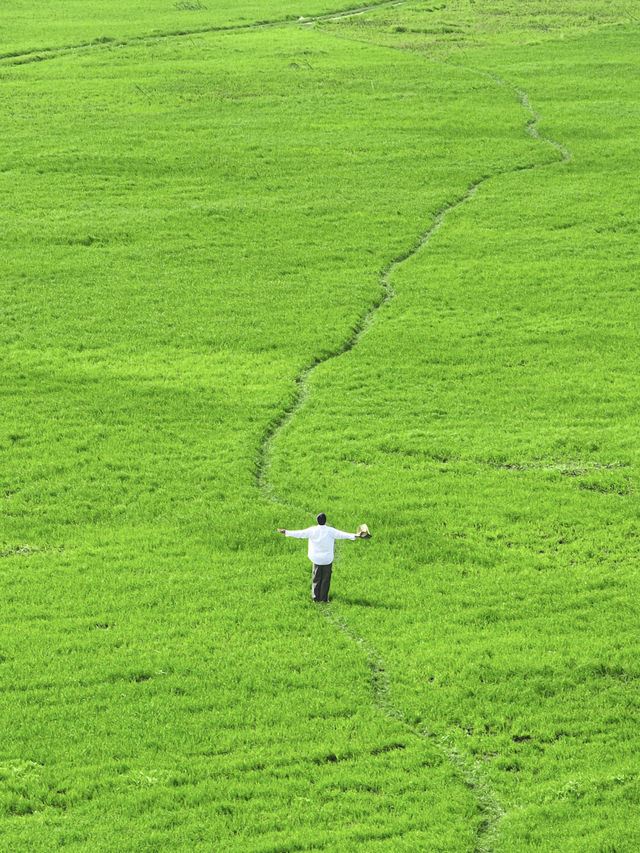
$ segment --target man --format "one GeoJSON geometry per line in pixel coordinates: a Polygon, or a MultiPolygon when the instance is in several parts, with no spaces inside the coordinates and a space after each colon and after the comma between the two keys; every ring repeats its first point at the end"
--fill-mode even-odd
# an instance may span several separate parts
{"type": "Polygon", "coordinates": [[[312,597],[315,602],[327,602],[331,578],[332,568],[334,557],[334,543],[336,539],[345,539],[354,540],[358,538],[358,534],[340,531],[326,524],[326,516],[323,512],[317,516],[317,525],[301,530],[294,530],[278,529],[278,532],[291,537],[309,540],[308,549],[308,556],[313,564],[312,597]]]}

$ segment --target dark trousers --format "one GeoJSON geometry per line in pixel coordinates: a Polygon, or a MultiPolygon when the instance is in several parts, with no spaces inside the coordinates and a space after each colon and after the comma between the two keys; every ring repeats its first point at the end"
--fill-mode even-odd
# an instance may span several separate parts
{"type": "Polygon", "coordinates": [[[324,565],[313,564],[312,593],[313,600],[317,602],[327,602],[332,572],[332,564],[324,565]]]}

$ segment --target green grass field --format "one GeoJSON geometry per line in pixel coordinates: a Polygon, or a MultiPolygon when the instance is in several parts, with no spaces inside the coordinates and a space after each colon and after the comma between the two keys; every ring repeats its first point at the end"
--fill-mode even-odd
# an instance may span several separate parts
{"type": "Polygon", "coordinates": [[[640,16],[623,0],[395,2],[347,15],[348,2],[273,0],[102,4],[9,0],[0,23],[1,422],[0,843],[1,851],[380,851],[615,852],[640,850],[638,439],[640,392],[638,253],[640,16]],[[343,530],[368,522],[374,538],[340,547],[329,606],[312,605],[306,544],[277,536],[276,527],[307,527],[321,509],[343,530]]]}

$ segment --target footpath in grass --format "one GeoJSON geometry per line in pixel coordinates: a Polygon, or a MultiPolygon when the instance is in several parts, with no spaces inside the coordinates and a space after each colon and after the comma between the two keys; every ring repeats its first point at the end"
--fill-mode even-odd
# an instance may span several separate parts
{"type": "MultiPolygon", "coordinates": [[[[503,4],[459,4],[444,11],[401,5],[330,25],[168,36],[198,17],[206,29],[240,22],[238,9],[141,7],[135,21],[113,4],[92,22],[79,7],[51,23],[44,12],[28,25],[16,1],[6,53],[97,40],[95,47],[24,65],[2,64],[6,140],[0,172],[3,283],[1,464],[3,629],[0,635],[1,835],[10,850],[312,850],[635,849],[638,792],[636,620],[637,306],[635,278],[637,30],[616,3],[557,15],[525,3],[516,19],[503,4]],[[343,547],[337,564],[330,621],[311,608],[305,552],[275,535],[276,526],[306,526],[320,507],[345,529],[367,520],[375,538],[343,547]],[[382,295],[380,273],[424,236],[438,214],[480,183],[474,197],[451,210],[425,248],[396,269],[390,282],[395,292],[353,350],[332,360],[382,295]],[[526,91],[542,117],[538,130],[571,150],[571,162],[524,131],[531,118],[515,90],[493,76],[526,91]],[[297,397],[296,378],[316,361],[304,404],[264,451],[264,439],[297,397]],[[106,41],[155,32],[167,36],[109,48],[106,41]],[[266,460],[267,496],[255,486],[259,460],[266,460]],[[506,814],[486,832],[493,802],[506,814]]],[[[321,11],[264,4],[241,12],[246,21],[321,11]]]]}
{"type": "Polygon", "coordinates": [[[256,490],[255,466],[266,431],[295,393],[295,378],[303,367],[337,350],[380,293],[379,270],[417,238],[434,213],[487,169],[537,157],[536,147],[521,135],[507,95],[495,105],[492,88],[453,68],[428,76],[411,56],[320,38],[313,32],[284,30],[199,37],[194,43],[180,40],[72,55],[5,69],[5,96],[13,143],[3,162],[3,462],[3,584],[6,620],[2,639],[3,835],[15,849],[49,849],[52,843],[72,849],[254,849],[396,843],[443,850],[471,848],[484,814],[453,765],[434,747],[382,713],[372,699],[370,662],[309,607],[309,570],[304,553],[287,553],[274,528],[299,522],[256,490]],[[450,85],[467,104],[464,126],[482,148],[470,151],[447,104],[450,85]]]}
{"type": "MultiPolygon", "coordinates": [[[[583,21],[575,21],[568,41],[557,18],[527,48],[470,43],[467,50],[429,43],[417,15],[402,35],[419,60],[448,61],[482,70],[525,90],[542,117],[538,131],[571,151],[570,161],[494,177],[481,186],[470,203],[453,212],[424,251],[400,267],[392,281],[397,294],[356,349],[314,371],[309,401],[280,438],[273,476],[292,500],[304,501],[312,471],[307,459],[323,458],[325,475],[313,500],[322,505],[341,495],[378,530],[375,553],[343,553],[344,606],[358,632],[373,642],[386,664],[399,705],[419,716],[428,730],[471,757],[506,812],[494,849],[636,849],[639,771],[633,721],[637,713],[637,416],[638,328],[637,275],[637,122],[632,108],[639,79],[634,26],[618,25],[579,34],[583,21]]],[[[339,34],[396,44],[397,31],[381,24],[342,23],[339,34]]]]}

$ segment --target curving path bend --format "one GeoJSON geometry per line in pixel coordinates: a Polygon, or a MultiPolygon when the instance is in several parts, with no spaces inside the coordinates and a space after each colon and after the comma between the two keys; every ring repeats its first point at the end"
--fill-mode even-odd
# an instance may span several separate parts
{"type": "MultiPolygon", "coordinates": [[[[540,134],[537,127],[540,117],[525,91],[486,71],[420,56],[423,61],[454,66],[490,79],[497,85],[510,89],[518,96],[521,107],[530,114],[524,130],[533,138],[551,146],[559,154],[559,160],[547,163],[519,166],[483,177],[472,183],[458,199],[440,209],[416,243],[391,261],[380,275],[380,291],[376,300],[363,312],[351,334],[337,350],[322,359],[316,359],[299,373],[295,380],[295,392],[291,403],[281,411],[265,432],[257,453],[255,467],[255,484],[263,497],[280,505],[310,511],[287,502],[276,493],[269,478],[274,442],[304,405],[309,392],[309,380],[317,366],[338,358],[356,346],[374,323],[381,308],[396,296],[390,280],[397,268],[407,260],[426,248],[430,240],[442,226],[447,214],[471,200],[480,186],[493,178],[518,171],[542,168],[571,160],[571,153],[559,143],[540,134]]],[[[442,755],[452,764],[467,787],[473,792],[483,817],[477,833],[474,853],[489,853],[499,831],[499,824],[505,812],[473,762],[449,744],[447,736],[437,737],[430,730],[413,726],[406,718],[401,708],[394,704],[384,663],[374,646],[356,632],[335,605],[331,604],[322,610],[328,622],[357,645],[365,656],[370,670],[374,703],[386,717],[402,724],[415,736],[429,739],[436,744],[442,755]]],[[[108,50],[118,47],[206,33],[257,30],[275,26],[295,25],[307,27],[360,15],[380,8],[400,6],[405,0],[383,0],[377,2],[297,20],[283,19],[224,27],[214,27],[141,35],[124,39],[104,40],[0,54],[0,65],[16,66],[81,53],[85,51],[108,50]]],[[[388,45],[375,45],[395,50],[407,49],[388,45]]],[[[344,36],[330,35],[336,39],[344,36]]]]}
{"type": "MultiPolygon", "coordinates": [[[[381,308],[394,298],[395,294],[390,278],[400,265],[426,248],[430,240],[441,227],[447,215],[473,198],[478,188],[488,181],[499,176],[566,163],[573,156],[562,144],[540,134],[538,127],[541,117],[533,107],[528,94],[523,90],[486,71],[466,66],[434,60],[426,60],[459,68],[486,77],[498,85],[512,90],[518,97],[520,105],[529,115],[524,129],[531,137],[552,147],[559,154],[559,159],[545,163],[534,163],[503,170],[481,178],[469,185],[465,193],[453,202],[442,207],[435,215],[431,224],[414,246],[392,260],[380,275],[380,291],[378,297],[361,316],[352,333],[337,350],[321,359],[316,359],[299,373],[295,380],[296,389],[292,401],[269,426],[265,433],[257,454],[255,472],[255,483],[263,497],[280,505],[310,512],[308,508],[298,507],[279,497],[270,480],[271,461],[274,442],[304,405],[309,393],[309,381],[315,369],[320,365],[338,358],[355,347],[371,327],[381,308]]],[[[382,659],[373,645],[355,631],[335,604],[330,604],[321,610],[327,621],[357,645],[365,656],[369,666],[374,701],[380,712],[390,719],[401,723],[415,736],[428,739],[435,744],[445,759],[451,763],[478,803],[482,816],[476,835],[474,853],[491,853],[505,812],[475,762],[451,745],[448,736],[438,737],[427,728],[417,728],[408,721],[402,709],[395,705],[391,694],[389,678],[382,659]]],[[[366,11],[357,9],[334,17],[343,18],[366,11]]],[[[323,17],[303,23],[307,25],[330,19],[323,17]]],[[[375,45],[395,50],[407,49],[386,45],[375,45]]],[[[332,35],[335,39],[345,37],[332,35]]]]}

